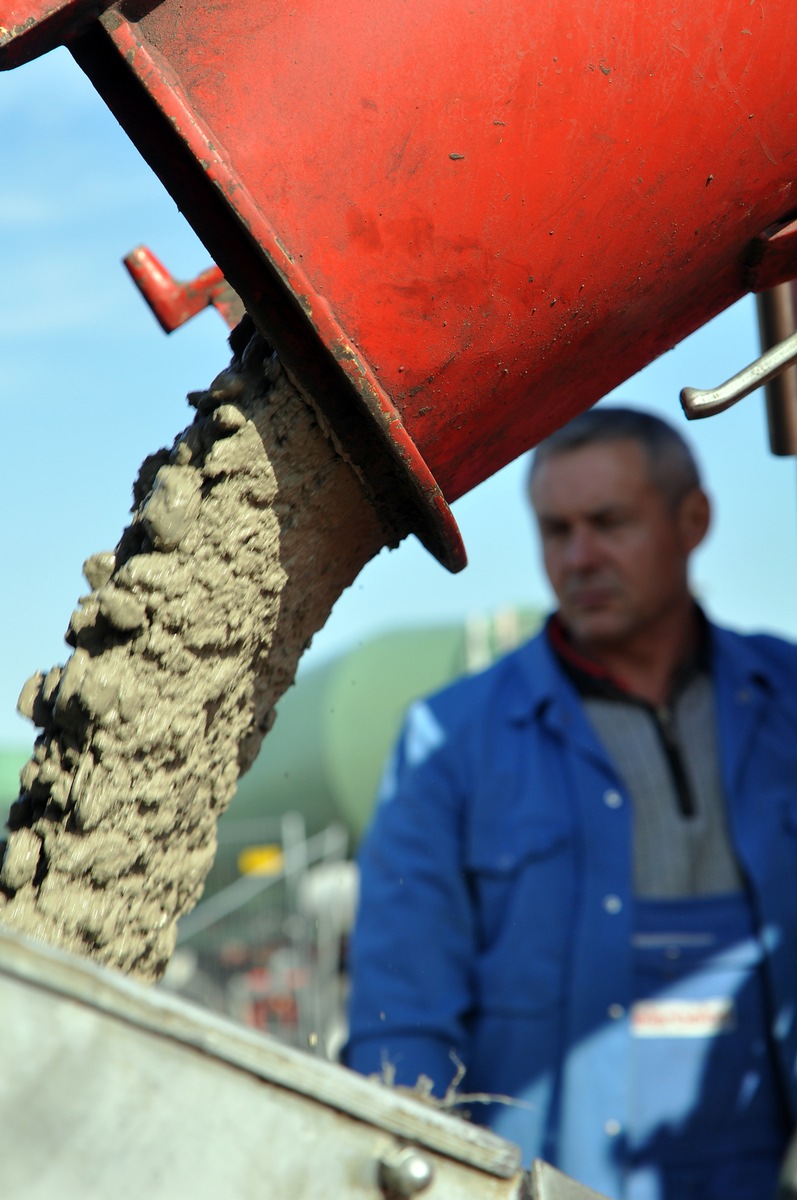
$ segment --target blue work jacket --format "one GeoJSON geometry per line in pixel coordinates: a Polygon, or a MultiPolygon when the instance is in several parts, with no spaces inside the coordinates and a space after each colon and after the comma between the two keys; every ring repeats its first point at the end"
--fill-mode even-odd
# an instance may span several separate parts
{"type": "MultiPolygon", "coordinates": [[[[445,1092],[460,1061],[466,1070],[458,1090],[514,1098],[517,1104],[466,1102],[471,1116],[522,1146],[525,1162],[539,1155],[607,1196],[622,1196],[622,1137],[629,1120],[631,1040],[628,1019],[633,995],[632,811],[630,797],[586,717],[580,698],[542,634],[477,677],[467,677],[411,709],[385,776],[374,822],[361,850],[361,903],[353,939],[350,1037],[343,1060],[364,1074],[388,1072],[397,1082],[413,1086],[420,1074],[432,1078],[437,1094],[445,1092]]],[[[797,1107],[797,647],[767,635],[744,636],[709,626],[723,786],[732,841],[747,881],[754,912],[765,947],[771,1028],[793,1118],[797,1107]]]]}

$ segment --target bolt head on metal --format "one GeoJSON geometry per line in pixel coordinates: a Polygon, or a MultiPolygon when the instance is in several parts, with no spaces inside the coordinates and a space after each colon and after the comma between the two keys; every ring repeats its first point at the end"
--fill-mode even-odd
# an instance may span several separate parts
{"type": "Polygon", "coordinates": [[[398,1200],[409,1199],[426,1189],[432,1181],[434,1172],[433,1165],[429,1159],[413,1147],[402,1147],[386,1152],[379,1161],[378,1174],[379,1185],[385,1196],[398,1200]]]}

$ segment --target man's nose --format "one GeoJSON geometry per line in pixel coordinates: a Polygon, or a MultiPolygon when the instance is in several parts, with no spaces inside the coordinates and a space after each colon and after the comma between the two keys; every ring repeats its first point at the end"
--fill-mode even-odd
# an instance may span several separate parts
{"type": "Polygon", "coordinates": [[[598,558],[598,547],[594,533],[587,527],[578,526],[572,529],[566,543],[565,550],[565,565],[572,570],[581,570],[588,569],[596,565],[598,558]]]}

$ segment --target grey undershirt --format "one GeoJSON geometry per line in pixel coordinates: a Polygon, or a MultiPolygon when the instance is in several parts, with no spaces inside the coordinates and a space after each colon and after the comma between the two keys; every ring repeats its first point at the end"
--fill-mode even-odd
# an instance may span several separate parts
{"type": "Polygon", "coordinates": [[[644,704],[584,695],[583,700],[591,724],[616,767],[632,799],[634,819],[634,894],[647,898],[670,899],[737,892],[743,888],[743,878],[730,841],[720,775],[712,682],[703,672],[693,677],[672,703],[672,719],[694,809],[694,815],[684,815],[671,768],[653,713],[644,704]]]}

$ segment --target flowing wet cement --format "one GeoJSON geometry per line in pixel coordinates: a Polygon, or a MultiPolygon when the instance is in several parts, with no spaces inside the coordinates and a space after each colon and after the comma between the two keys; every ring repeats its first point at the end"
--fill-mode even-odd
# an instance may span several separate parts
{"type": "Polygon", "coordinates": [[[398,537],[386,534],[354,471],[335,449],[263,340],[257,334],[208,391],[188,397],[199,411],[174,446],[146,459],[134,489],[134,515],[115,552],[95,554],[83,567],[91,589],[72,616],[67,641],[75,648],[66,665],[32,677],[23,688],[19,707],[42,731],[21,777],[22,793],[12,809],[0,876],[0,924],[149,980],[159,978],[174,947],[177,919],[196,904],[215,853],[217,820],[233,796],[238,775],[250,765],[273,718],[273,705],[293,680],[300,655],[341,593],[379,548],[398,537]]]}

